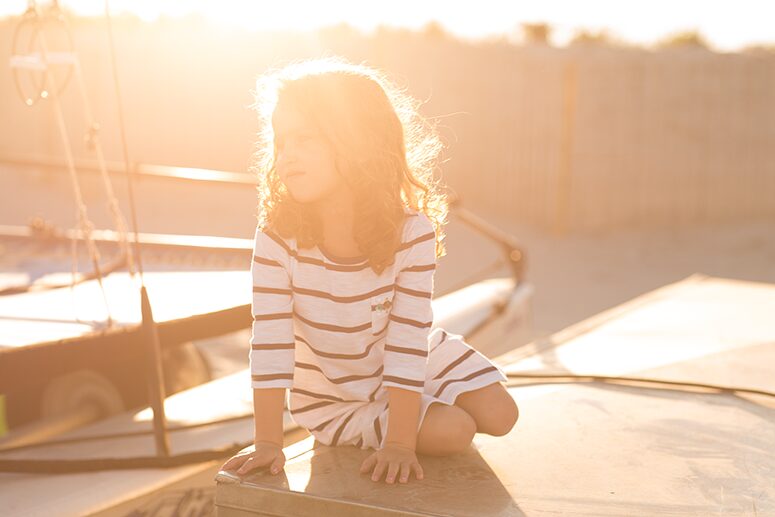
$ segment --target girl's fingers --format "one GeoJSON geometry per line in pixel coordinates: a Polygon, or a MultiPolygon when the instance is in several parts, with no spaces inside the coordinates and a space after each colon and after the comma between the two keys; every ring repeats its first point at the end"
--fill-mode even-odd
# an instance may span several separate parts
{"type": "Polygon", "coordinates": [[[400,467],[400,463],[391,462],[388,467],[388,471],[386,481],[388,483],[393,483],[395,479],[397,473],[400,467]]]}
{"type": "Polygon", "coordinates": [[[230,470],[236,468],[237,474],[243,474],[258,467],[266,465],[270,467],[270,471],[273,475],[279,473],[283,468],[285,463],[285,459],[284,455],[277,455],[270,457],[265,455],[261,456],[252,455],[247,455],[235,456],[222,465],[221,470],[230,470]]]}
{"type": "Polygon", "coordinates": [[[370,472],[373,468],[376,461],[376,453],[372,453],[371,455],[364,460],[360,468],[360,473],[365,473],[370,472]]]}
{"type": "Polygon", "coordinates": [[[250,456],[244,455],[239,456],[235,456],[231,458],[222,465],[221,470],[230,470],[238,467],[242,465],[250,456]]]}
{"type": "Polygon", "coordinates": [[[253,466],[254,460],[253,462],[253,457],[249,457],[236,472],[241,474],[249,471],[253,466]]]}
{"type": "Polygon", "coordinates": [[[377,481],[381,480],[383,473],[384,472],[387,465],[383,462],[378,462],[371,477],[372,481],[377,481]]]}
{"type": "Polygon", "coordinates": [[[415,475],[416,479],[420,480],[424,478],[424,473],[422,467],[419,463],[413,463],[411,466],[415,473],[415,475]]]}
{"type": "Polygon", "coordinates": [[[282,470],[284,465],[284,461],[279,457],[277,457],[271,465],[270,470],[270,471],[273,475],[277,474],[282,470]]]}
{"type": "Polygon", "coordinates": [[[411,471],[411,464],[405,463],[401,465],[401,466],[399,482],[401,483],[405,483],[408,481],[411,471]]]}

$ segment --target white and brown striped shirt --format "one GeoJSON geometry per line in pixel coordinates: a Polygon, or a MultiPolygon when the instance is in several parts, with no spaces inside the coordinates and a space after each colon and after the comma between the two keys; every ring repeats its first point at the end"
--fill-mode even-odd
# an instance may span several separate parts
{"type": "Polygon", "coordinates": [[[393,263],[378,276],[369,266],[366,257],[344,258],[334,256],[319,247],[298,250],[295,239],[285,239],[268,229],[256,229],[252,267],[253,291],[253,319],[250,358],[251,385],[254,389],[284,387],[290,389],[290,410],[295,421],[308,429],[320,429],[348,407],[380,398],[388,385],[423,393],[429,349],[429,335],[433,322],[432,297],[436,258],[436,236],[431,220],[422,212],[407,212],[400,245],[393,263]]]}

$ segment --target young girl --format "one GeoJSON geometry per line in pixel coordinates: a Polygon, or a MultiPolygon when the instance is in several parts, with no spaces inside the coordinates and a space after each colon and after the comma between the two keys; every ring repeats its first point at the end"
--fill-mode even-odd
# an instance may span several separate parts
{"type": "Polygon", "coordinates": [[[371,480],[406,483],[412,470],[418,480],[424,476],[416,454],[447,455],[467,449],[476,431],[501,436],[512,428],[518,417],[517,406],[501,383],[508,379],[501,370],[457,335],[435,327],[431,302],[437,258],[445,255],[442,228],[448,211],[445,198],[431,178],[442,145],[435,131],[418,115],[418,102],[398,89],[379,71],[336,57],[290,64],[259,79],[256,106],[261,123],[258,157],[260,214],[252,265],[254,322],[249,356],[255,415],[255,447],[231,458],[222,468],[244,474],[257,467],[270,466],[274,475],[284,467],[282,415],[287,387],[292,418],[324,445],[376,449],[362,462],[361,473],[371,474],[371,480]]]}

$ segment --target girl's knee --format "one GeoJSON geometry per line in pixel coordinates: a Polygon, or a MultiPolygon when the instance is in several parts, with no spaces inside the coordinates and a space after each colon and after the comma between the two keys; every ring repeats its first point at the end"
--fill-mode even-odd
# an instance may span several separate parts
{"type": "Polygon", "coordinates": [[[519,417],[519,410],[515,401],[510,397],[503,399],[503,402],[499,406],[499,411],[495,412],[495,417],[491,423],[491,428],[486,432],[494,436],[502,436],[508,434],[516,424],[519,417]]]}
{"type": "Polygon", "coordinates": [[[508,434],[516,424],[519,417],[519,411],[516,402],[508,395],[504,397],[499,397],[488,404],[488,411],[479,415],[477,423],[478,428],[478,432],[496,436],[502,436],[508,434]]]}
{"type": "Polygon", "coordinates": [[[464,410],[456,406],[437,403],[429,407],[418,437],[417,451],[422,454],[437,455],[448,455],[465,451],[470,445],[477,430],[476,421],[464,410]]]}

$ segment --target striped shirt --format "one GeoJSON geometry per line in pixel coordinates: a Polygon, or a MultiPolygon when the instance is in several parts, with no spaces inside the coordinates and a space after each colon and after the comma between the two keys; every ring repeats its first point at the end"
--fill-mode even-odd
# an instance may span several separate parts
{"type": "Polygon", "coordinates": [[[310,249],[298,249],[295,238],[284,239],[269,229],[256,229],[252,267],[253,294],[252,305],[253,322],[249,358],[252,388],[290,388],[290,410],[295,421],[307,429],[320,429],[350,407],[384,397],[388,385],[423,393],[429,352],[429,336],[433,321],[432,298],[434,275],[437,266],[435,230],[429,218],[421,212],[407,212],[402,233],[402,242],[396,253],[394,262],[378,275],[371,269],[365,256],[349,258],[336,257],[317,246],[310,249]]]}

